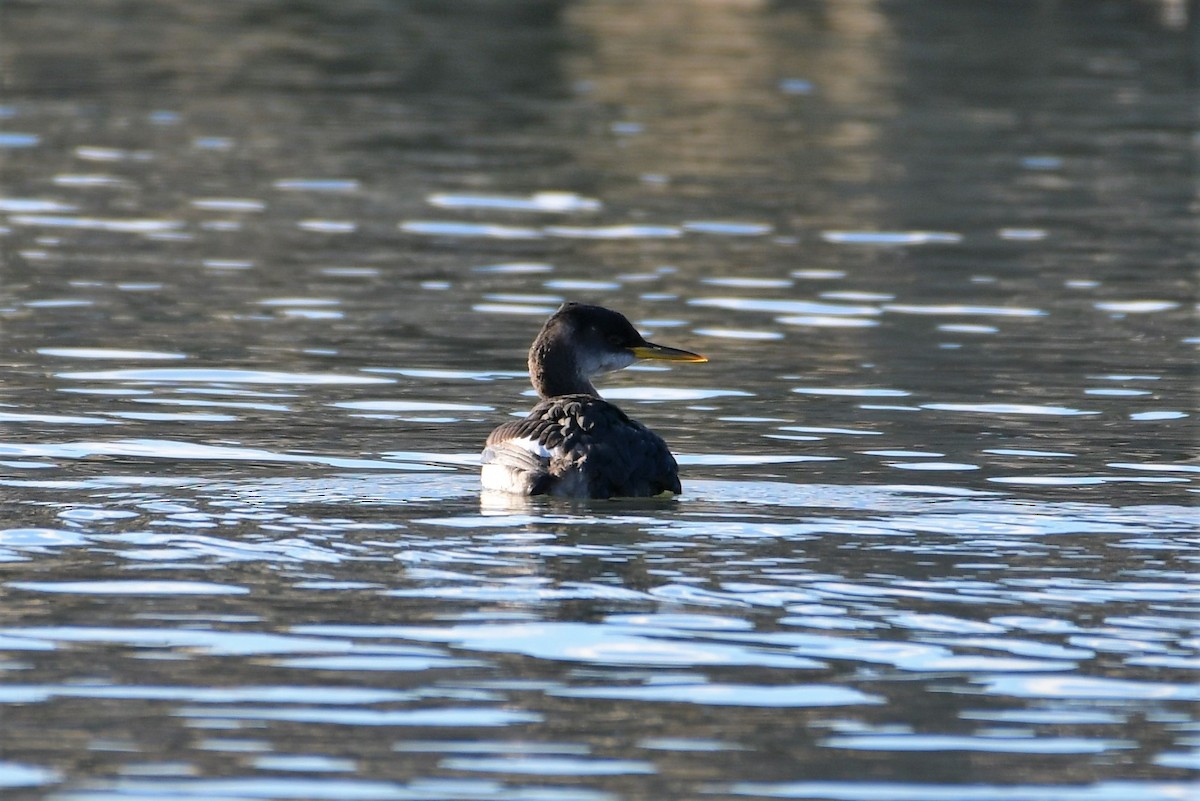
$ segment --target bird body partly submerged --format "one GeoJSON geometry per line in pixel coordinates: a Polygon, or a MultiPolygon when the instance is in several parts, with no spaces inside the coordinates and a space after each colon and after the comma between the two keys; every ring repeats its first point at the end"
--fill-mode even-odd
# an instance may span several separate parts
{"type": "Polygon", "coordinates": [[[503,423],[490,434],[483,452],[481,478],[484,489],[524,495],[552,495],[576,498],[602,498],[656,495],[681,492],[677,463],[662,438],[598,395],[589,379],[594,374],[619,369],[640,358],[698,362],[707,360],[697,354],[647,343],[623,316],[606,308],[569,303],[560,308],[546,323],[530,350],[529,365],[532,382],[543,398],[524,419],[503,423]]]}
{"type": "Polygon", "coordinates": [[[625,496],[652,496],[667,492],[678,494],[681,490],[676,461],[661,437],[628,416],[612,403],[590,395],[574,394],[542,400],[524,420],[505,423],[490,434],[483,456],[482,480],[484,487],[525,495],[549,494],[570,497],[606,498],[625,496]]]}

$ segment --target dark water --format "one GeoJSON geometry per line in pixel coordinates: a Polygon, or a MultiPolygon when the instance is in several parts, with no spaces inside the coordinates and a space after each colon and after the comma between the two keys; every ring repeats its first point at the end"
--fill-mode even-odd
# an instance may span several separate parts
{"type": "Polygon", "coordinates": [[[0,360],[0,796],[16,799],[638,799],[785,798],[848,801],[1112,801],[1193,798],[1199,764],[1195,284],[1199,253],[1193,36],[1181,3],[737,2],[176,3],[172,2],[5,3],[0,112],[0,360]],[[475,457],[489,429],[530,405],[523,353],[543,317],[565,298],[613,305],[658,341],[705,352],[710,364],[624,371],[601,388],[672,443],[684,470],[679,500],[573,504],[480,497],[475,457]]]}

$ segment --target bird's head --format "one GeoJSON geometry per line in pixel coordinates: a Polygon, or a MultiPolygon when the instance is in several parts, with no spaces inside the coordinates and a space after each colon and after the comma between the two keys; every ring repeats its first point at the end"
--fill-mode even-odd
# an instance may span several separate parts
{"type": "MultiPolygon", "coordinates": [[[[547,321],[530,350],[530,371],[540,392],[544,388],[538,385],[539,378],[553,388],[562,382],[573,383],[578,391],[594,393],[589,380],[591,376],[621,369],[641,359],[689,362],[706,362],[707,358],[699,354],[648,342],[622,314],[604,307],[574,303],[564,303],[547,321]]],[[[569,394],[564,392],[543,392],[543,394],[569,394]]]]}

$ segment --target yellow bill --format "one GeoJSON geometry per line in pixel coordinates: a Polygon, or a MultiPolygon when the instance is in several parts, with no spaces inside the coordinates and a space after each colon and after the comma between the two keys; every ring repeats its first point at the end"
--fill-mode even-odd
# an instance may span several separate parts
{"type": "Polygon", "coordinates": [[[708,362],[707,357],[693,352],[649,343],[644,344],[630,349],[637,359],[658,360],[701,363],[708,362]]]}

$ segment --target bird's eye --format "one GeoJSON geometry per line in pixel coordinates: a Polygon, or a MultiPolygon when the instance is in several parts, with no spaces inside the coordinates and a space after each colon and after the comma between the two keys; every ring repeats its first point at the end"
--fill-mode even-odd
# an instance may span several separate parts
{"type": "Polygon", "coordinates": [[[616,335],[610,335],[606,337],[607,343],[611,346],[615,348],[619,348],[625,346],[622,338],[616,335]]]}

